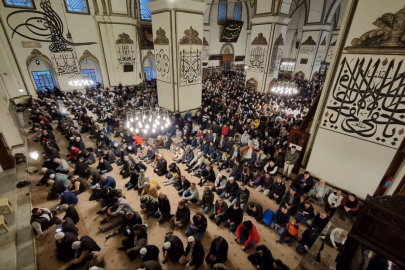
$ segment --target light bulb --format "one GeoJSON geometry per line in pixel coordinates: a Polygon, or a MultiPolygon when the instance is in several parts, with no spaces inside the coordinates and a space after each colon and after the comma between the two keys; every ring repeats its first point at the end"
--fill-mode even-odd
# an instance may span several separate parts
{"type": "Polygon", "coordinates": [[[132,118],[131,117],[130,122],[134,122],[134,119],[132,118]]]}
{"type": "Polygon", "coordinates": [[[34,151],[30,153],[30,157],[34,159],[35,160],[37,160],[39,156],[39,153],[36,151],[34,151]]]}
{"type": "Polygon", "coordinates": [[[131,127],[130,129],[131,133],[133,131],[133,127],[131,127]]]}
{"type": "Polygon", "coordinates": [[[137,127],[135,130],[136,133],[139,133],[139,129],[137,127]]]}
{"type": "Polygon", "coordinates": [[[147,133],[147,130],[145,129],[144,128],[143,133],[147,133]]]}
{"type": "Polygon", "coordinates": [[[165,127],[161,126],[161,130],[164,130],[164,128],[165,127]]]}
{"type": "Polygon", "coordinates": [[[157,119],[160,119],[160,115],[159,116],[158,114],[157,119]]]}
{"type": "Polygon", "coordinates": [[[137,115],[135,118],[135,120],[138,120],[139,119],[137,115]]]}
{"type": "Polygon", "coordinates": [[[152,130],[152,133],[155,133],[156,131],[154,127],[152,130]]]}
{"type": "Polygon", "coordinates": [[[156,128],[156,124],[153,124],[153,128],[156,128]]]}
{"type": "Polygon", "coordinates": [[[146,124],[146,129],[149,129],[150,128],[149,124],[146,124]]]}

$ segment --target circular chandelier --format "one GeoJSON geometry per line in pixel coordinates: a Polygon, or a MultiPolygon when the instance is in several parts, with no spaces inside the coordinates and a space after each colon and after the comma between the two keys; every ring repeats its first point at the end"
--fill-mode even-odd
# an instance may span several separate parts
{"type": "Polygon", "coordinates": [[[84,78],[83,76],[79,75],[75,75],[71,77],[68,83],[71,86],[80,86],[78,87],[85,86],[90,86],[94,84],[94,81],[90,79],[84,78]]]}
{"type": "Polygon", "coordinates": [[[293,95],[298,94],[297,84],[296,86],[295,82],[284,82],[278,81],[272,86],[271,91],[273,93],[279,95],[293,95]]]}
{"type": "Polygon", "coordinates": [[[160,131],[162,131],[170,125],[170,120],[169,115],[167,110],[162,108],[154,108],[150,107],[150,108],[141,107],[136,109],[131,109],[127,112],[127,116],[126,127],[132,132],[139,133],[141,132],[145,134],[150,133],[154,133],[160,131]]]}

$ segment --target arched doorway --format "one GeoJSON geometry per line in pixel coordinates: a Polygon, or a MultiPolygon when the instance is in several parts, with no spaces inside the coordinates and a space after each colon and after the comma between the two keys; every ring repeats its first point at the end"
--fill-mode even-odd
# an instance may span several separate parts
{"type": "Polygon", "coordinates": [[[156,79],[156,63],[154,55],[151,51],[148,51],[148,52],[143,59],[143,67],[146,80],[156,79]]]}
{"type": "Polygon", "coordinates": [[[81,72],[81,75],[87,79],[93,81],[95,86],[98,83],[103,84],[103,80],[102,78],[101,71],[98,59],[92,54],[87,50],[85,50],[79,60],[79,64],[81,72]]]}
{"type": "Polygon", "coordinates": [[[55,86],[59,88],[59,84],[57,78],[56,73],[51,61],[48,57],[44,55],[38,50],[34,49],[31,53],[31,55],[27,58],[26,63],[31,80],[33,84],[35,90],[45,91],[45,88],[53,89],[55,86]]]}

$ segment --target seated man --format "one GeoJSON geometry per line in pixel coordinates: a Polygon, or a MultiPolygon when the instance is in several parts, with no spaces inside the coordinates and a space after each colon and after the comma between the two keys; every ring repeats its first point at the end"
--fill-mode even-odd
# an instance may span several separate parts
{"type": "Polygon", "coordinates": [[[296,252],[299,254],[304,254],[308,252],[316,240],[319,234],[318,232],[310,228],[304,231],[302,235],[301,240],[298,241],[299,245],[296,248],[296,252]]]}
{"type": "Polygon", "coordinates": [[[296,216],[296,220],[300,223],[305,224],[307,220],[312,219],[314,216],[314,209],[309,200],[305,200],[304,202],[301,202],[298,208],[296,216]]]}
{"type": "Polygon", "coordinates": [[[343,220],[345,220],[347,216],[348,217],[352,219],[353,217],[357,216],[360,205],[359,202],[354,194],[350,194],[342,200],[340,208],[342,211],[344,213],[338,216],[343,220]]]}
{"type": "Polygon", "coordinates": [[[183,255],[179,260],[179,264],[184,265],[186,265],[186,269],[197,269],[204,261],[205,253],[204,248],[201,243],[201,242],[195,240],[194,236],[189,236],[188,239],[188,244],[185,250],[183,255]]]}
{"type": "Polygon", "coordinates": [[[63,218],[64,220],[69,217],[70,218],[73,220],[74,224],[77,224],[79,222],[80,218],[78,213],[75,207],[67,204],[63,204],[60,208],[64,213],[65,211],[65,216],[63,218]]]}
{"type": "Polygon", "coordinates": [[[137,224],[133,226],[131,234],[126,238],[127,239],[122,240],[122,246],[117,249],[119,250],[123,250],[132,262],[138,256],[141,249],[147,245],[148,240],[147,227],[144,225],[142,225],[137,224]]]}
{"type": "Polygon", "coordinates": [[[195,203],[198,201],[199,197],[199,193],[195,183],[191,183],[190,187],[186,190],[184,192],[182,196],[183,200],[185,203],[190,202],[195,203]]]}
{"type": "Polygon", "coordinates": [[[141,205],[141,213],[144,213],[146,218],[147,218],[154,215],[158,209],[158,202],[153,196],[149,195],[145,195],[140,199],[141,205]]]}
{"type": "Polygon", "coordinates": [[[314,202],[315,205],[323,205],[325,197],[328,196],[329,192],[329,188],[326,185],[326,181],[324,180],[320,180],[319,182],[315,184],[311,190],[309,190],[308,194],[307,194],[310,200],[314,202]]]}
{"type": "Polygon", "coordinates": [[[285,205],[281,205],[279,209],[276,212],[273,220],[270,224],[270,228],[273,229],[275,229],[280,236],[283,232],[284,232],[285,228],[288,223],[290,219],[290,215],[285,205]]]}
{"type": "Polygon", "coordinates": [[[49,209],[45,208],[33,208],[31,212],[32,212],[30,223],[34,230],[34,232],[39,238],[37,239],[41,240],[47,236],[43,233],[43,232],[49,228],[54,225],[57,218],[56,213],[57,215],[56,211],[52,211],[52,213],[49,209]]]}
{"type": "Polygon", "coordinates": [[[58,218],[55,221],[55,225],[61,225],[60,227],[60,231],[65,233],[68,232],[72,233],[76,236],[78,236],[78,229],[72,219],[68,217],[67,217],[63,220],[62,220],[58,218]]]}
{"type": "Polygon", "coordinates": [[[215,173],[213,169],[210,165],[207,165],[205,169],[201,170],[201,172],[200,174],[196,173],[195,176],[200,177],[200,182],[197,184],[202,187],[207,181],[212,182],[214,182],[216,178],[215,175],[215,173]]]}
{"type": "Polygon", "coordinates": [[[55,256],[58,260],[63,262],[67,262],[73,259],[75,255],[75,250],[72,249],[72,244],[79,239],[72,233],[68,232],[64,233],[65,232],[59,232],[55,234],[56,245],[55,256]]]}
{"type": "Polygon", "coordinates": [[[301,199],[301,198],[297,191],[296,193],[296,189],[297,188],[293,187],[288,191],[287,191],[282,200],[280,204],[281,205],[285,205],[286,207],[289,211],[291,215],[295,215],[296,211],[297,212],[301,199]]]}
{"type": "Polygon", "coordinates": [[[185,234],[187,237],[193,235],[197,241],[201,241],[203,235],[207,228],[207,220],[203,213],[199,212],[198,212],[193,216],[192,221],[190,226],[185,232],[185,234]]]}
{"type": "Polygon", "coordinates": [[[255,225],[249,220],[247,220],[240,224],[237,229],[236,234],[237,238],[235,240],[238,244],[242,244],[242,245],[241,249],[244,251],[249,248],[253,246],[260,241],[260,237],[257,230],[255,225]]]}
{"type": "Polygon", "coordinates": [[[165,222],[170,220],[172,216],[171,213],[171,208],[170,203],[168,198],[165,194],[161,193],[159,193],[158,198],[158,210],[154,213],[154,217],[157,218],[158,218],[158,223],[161,224],[165,222]]]}
{"type": "Polygon", "coordinates": [[[347,240],[347,236],[348,232],[345,230],[340,228],[336,228],[330,232],[330,234],[321,237],[328,246],[332,247],[337,250],[341,251],[346,240],[347,240]]]}
{"type": "Polygon", "coordinates": [[[72,175],[74,176],[70,176],[69,178],[71,182],[71,183],[68,189],[73,193],[76,195],[78,195],[85,191],[85,185],[82,181],[78,175],[72,175]]]}
{"type": "Polygon", "coordinates": [[[328,223],[330,219],[326,211],[321,211],[316,215],[314,219],[310,220],[307,221],[307,225],[311,228],[319,232],[321,232],[328,223]]]}
{"type": "Polygon", "coordinates": [[[239,202],[235,202],[228,210],[227,213],[227,217],[225,221],[224,220],[224,225],[225,227],[229,227],[231,232],[234,233],[239,225],[242,223],[243,219],[243,211],[240,206],[239,202]]]}
{"type": "Polygon", "coordinates": [[[293,181],[291,185],[291,187],[295,187],[300,196],[304,194],[304,193],[308,193],[312,189],[313,185],[313,179],[309,172],[307,171],[304,172],[304,173],[297,176],[293,181]]]}
{"type": "Polygon", "coordinates": [[[168,170],[167,169],[167,162],[164,158],[162,154],[160,154],[159,153],[157,162],[156,167],[154,170],[154,171],[158,176],[162,176],[166,174],[167,174],[168,170]]]}
{"type": "Polygon", "coordinates": [[[76,195],[73,193],[67,190],[63,192],[62,193],[60,197],[61,201],[60,199],[59,206],[66,204],[72,206],[76,205],[78,203],[78,199],[76,195]]]}
{"type": "Polygon", "coordinates": [[[184,229],[190,222],[190,210],[186,204],[182,201],[179,201],[178,206],[176,211],[175,216],[170,219],[170,224],[171,230],[174,230],[175,227],[177,227],[181,229],[184,229]]]}
{"type": "Polygon", "coordinates": [[[224,192],[227,182],[227,177],[219,173],[216,178],[214,184],[213,188],[212,186],[212,191],[215,192],[219,196],[224,192]]]}
{"type": "Polygon", "coordinates": [[[90,257],[91,259],[91,253],[94,252],[99,252],[101,249],[94,240],[90,237],[86,235],[82,237],[77,241],[72,244],[72,249],[76,251],[75,257],[73,261],[71,266],[66,269],[67,270],[73,270],[83,266],[88,262],[86,262],[90,257]]]}
{"type": "Polygon", "coordinates": [[[257,202],[250,202],[248,205],[247,211],[247,215],[253,216],[256,220],[256,221],[261,222],[263,218],[263,208],[261,204],[257,202]]]}
{"type": "Polygon", "coordinates": [[[214,206],[214,195],[212,191],[209,187],[205,187],[201,200],[196,203],[198,207],[199,206],[202,206],[204,210],[205,215],[206,214],[210,212],[214,206]]]}
{"type": "Polygon", "coordinates": [[[141,258],[143,262],[154,261],[158,261],[159,253],[160,252],[158,247],[154,245],[147,245],[141,249],[139,253],[141,258]]]}
{"type": "Polygon", "coordinates": [[[228,243],[223,237],[216,235],[211,243],[211,245],[209,253],[206,257],[205,259],[206,263],[212,267],[216,264],[219,263],[223,263],[227,261],[228,249],[229,248],[228,243]]]}
{"type": "Polygon", "coordinates": [[[271,267],[273,267],[274,259],[270,250],[264,245],[260,245],[256,247],[256,252],[253,254],[248,256],[248,260],[253,264],[253,266],[257,267],[258,270],[261,270],[276,269],[271,267]]]}
{"type": "Polygon", "coordinates": [[[225,201],[224,197],[220,196],[215,203],[214,207],[214,211],[209,215],[209,219],[214,220],[215,218],[215,222],[218,227],[221,223],[221,222],[225,220],[227,216],[228,206],[226,202],[225,201]]]}
{"type": "Polygon", "coordinates": [[[162,249],[163,254],[165,259],[161,262],[164,264],[169,260],[174,263],[177,263],[184,252],[184,247],[182,242],[180,238],[172,233],[167,233],[165,237],[164,242],[162,249]]]}

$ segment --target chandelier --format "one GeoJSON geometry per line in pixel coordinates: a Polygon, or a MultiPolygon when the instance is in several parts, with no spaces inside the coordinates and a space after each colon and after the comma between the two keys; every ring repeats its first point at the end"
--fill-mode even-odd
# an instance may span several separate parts
{"type": "Polygon", "coordinates": [[[131,109],[127,112],[127,116],[126,127],[132,132],[139,133],[141,132],[145,134],[158,132],[162,131],[170,125],[170,119],[167,109],[150,107],[150,108],[145,107],[141,107],[136,109],[131,109]]]}
{"type": "Polygon", "coordinates": [[[272,86],[271,91],[273,93],[277,95],[294,95],[298,94],[297,84],[296,86],[295,82],[286,82],[278,81],[272,86]]]}
{"type": "Polygon", "coordinates": [[[88,79],[82,76],[83,75],[75,74],[77,75],[73,75],[69,80],[68,84],[71,86],[79,87],[84,86],[90,86],[94,84],[94,81],[90,79],[88,79]]]}

